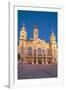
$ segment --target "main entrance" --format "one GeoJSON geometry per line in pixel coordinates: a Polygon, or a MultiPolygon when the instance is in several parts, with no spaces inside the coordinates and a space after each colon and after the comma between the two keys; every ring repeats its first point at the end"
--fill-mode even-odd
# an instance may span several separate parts
{"type": "Polygon", "coordinates": [[[42,58],[40,56],[38,59],[38,63],[41,64],[42,64],[42,58]]]}

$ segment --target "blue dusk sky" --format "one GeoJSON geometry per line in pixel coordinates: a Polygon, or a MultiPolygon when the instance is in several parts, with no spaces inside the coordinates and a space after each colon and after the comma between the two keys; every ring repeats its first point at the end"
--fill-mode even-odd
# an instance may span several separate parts
{"type": "Polygon", "coordinates": [[[46,12],[42,11],[28,11],[18,10],[17,14],[18,12],[18,39],[19,41],[20,31],[24,22],[26,28],[27,34],[27,39],[30,40],[30,38],[33,38],[34,25],[37,24],[38,26],[39,38],[46,41],[46,42],[50,42],[50,35],[52,31],[52,27],[53,29],[53,31],[56,37],[56,42],[57,40],[57,24],[58,20],[57,22],[58,18],[58,13],[56,12],[48,12],[44,11],[46,12]]]}

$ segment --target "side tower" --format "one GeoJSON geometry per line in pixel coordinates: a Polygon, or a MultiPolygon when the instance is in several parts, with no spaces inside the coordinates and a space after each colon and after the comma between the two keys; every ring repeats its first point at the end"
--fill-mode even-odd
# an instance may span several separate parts
{"type": "Polygon", "coordinates": [[[56,38],[54,34],[53,29],[52,32],[50,36],[50,44],[51,56],[51,63],[55,64],[57,61],[56,55],[57,51],[56,53],[57,49],[56,38]]]}
{"type": "Polygon", "coordinates": [[[27,39],[27,34],[26,29],[24,24],[24,22],[20,32],[19,45],[19,47],[24,47],[25,46],[24,43],[27,39]]]}
{"type": "Polygon", "coordinates": [[[34,29],[33,36],[34,40],[37,40],[38,38],[38,26],[36,25],[34,25],[34,29]]]}
{"type": "Polygon", "coordinates": [[[19,45],[19,52],[22,62],[26,63],[25,55],[26,55],[27,42],[27,34],[26,29],[24,23],[23,25],[20,32],[19,45]]]}
{"type": "Polygon", "coordinates": [[[20,39],[22,39],[26,40],[27,38],[27,34],[26,29],[24,24],[24,22],[20,32],[20,39]]]}

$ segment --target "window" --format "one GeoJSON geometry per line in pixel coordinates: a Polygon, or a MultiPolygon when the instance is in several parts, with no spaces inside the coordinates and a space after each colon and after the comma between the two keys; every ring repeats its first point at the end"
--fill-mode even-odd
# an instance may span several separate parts
{"type": "Polygon", "coordinates": [[[31,55],[32,55],[32,48],[30,46],[28,49],[28,54],[31,55]]]}
{"type": "Polygon", "coordinates": [[[45,55],[48,55],[48,49],[45,50],[45,55]]]}
{"type": "Polygon", "coordinates": [[[44,55],[45,51],[46,50],[42,49],[42,55],[44,55]]]}
{"type": "Polygon", "coordinates": [[[38,55],[41,55],[41,48],[38,48],[38,55]]]}

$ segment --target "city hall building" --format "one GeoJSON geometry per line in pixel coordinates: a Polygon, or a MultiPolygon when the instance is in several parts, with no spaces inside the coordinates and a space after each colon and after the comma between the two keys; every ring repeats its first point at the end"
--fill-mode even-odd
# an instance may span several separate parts
{"type": "Polygon", "coordinates": [[[58,47],[56,41],[56,36],[54,34],[53,29],[50,36],[49,34],[50,41],[48,44],[45,40],[41,40],[39,34],[39,29],[37,25],[34,25],[33,34],[33,38],[29,40],[27,38],[27,33],[25,25],[23,23],[22,29],[21,27],[19,42],[18,49],[18,53],[20,56],[20,61],[25,64],[56,64],[57,62],[58,51],[58,47]]]}

